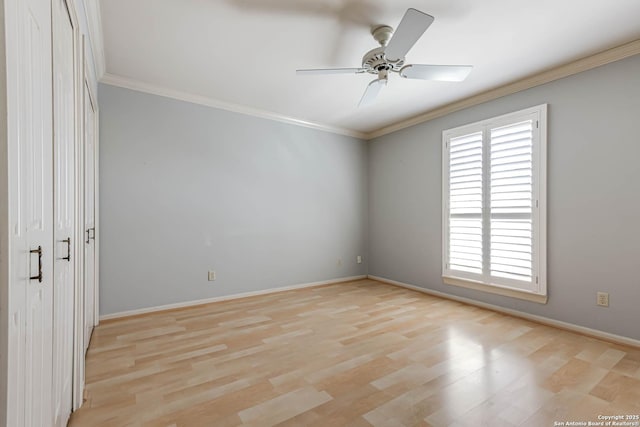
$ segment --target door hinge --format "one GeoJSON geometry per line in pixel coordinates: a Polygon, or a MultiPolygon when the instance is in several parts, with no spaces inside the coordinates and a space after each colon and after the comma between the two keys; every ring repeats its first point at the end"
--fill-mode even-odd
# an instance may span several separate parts
{"type": "Polygon", "coordinates": [[[540,121],[536,120],[536,128],[539,128],[539,122],[540,121]]]}
{"type": "Polygon", "coordinates": [[[537,275],[536,278],[536,284],[538,284],[539,280],[537,275]]]}
{"type": "Polygon", "coordinates": [[[536,208],[540,207],[539,206],[539,202],[540,201],[536,200],[536,208]]]}

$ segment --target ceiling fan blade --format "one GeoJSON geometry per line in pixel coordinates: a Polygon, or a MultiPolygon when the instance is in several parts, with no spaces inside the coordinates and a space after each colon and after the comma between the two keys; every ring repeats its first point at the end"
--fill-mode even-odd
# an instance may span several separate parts
{"type": "Polygon", "coordinates": [[[387,60],[394,62],[403,59],[407,53],[424,33],[434,20],[433,16],[427,14],[412,8],[409,8],[402,19],[385,49],[385,55],[387,60]]]}
{"type": "Polygon", "coordinates": [[[372,103],[377,97],[380,91],[387,83],[387,79],[376,79],[369,83],[358,105],[360,107],[368,105],[372,103]]]}
{"type": "Polygon", "coordinates": [[[364,73],[366,70],[362,68],[337,68],[333,69],[302,69],[296,70],[296,75],[317,75],[338,74],[355,74],[364,73]]]}
{"type": "Polygon", "coordinates": [[[411,64],[404,67],[400,70],[400,74],[403,78],[455,82],[464,81],[471,71],[473,67],[468,65],[460,65],[456,66],[444,65],[411,64]]]}

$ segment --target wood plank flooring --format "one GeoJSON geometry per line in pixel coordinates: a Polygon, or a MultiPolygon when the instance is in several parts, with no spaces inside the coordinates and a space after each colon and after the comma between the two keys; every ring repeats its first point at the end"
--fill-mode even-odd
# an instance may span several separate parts
{"type": "Polygon", "coordinates": [[[621,346],[467,305],[368,280],[253,297],[106,322],[95,329],[87,358],[85,405],[71,417],[70,426],[216,427],[221,426],[386,426],[554,426],[554,422],[597,421],[599,415],[640,415],[640,349],[621,346]]]}

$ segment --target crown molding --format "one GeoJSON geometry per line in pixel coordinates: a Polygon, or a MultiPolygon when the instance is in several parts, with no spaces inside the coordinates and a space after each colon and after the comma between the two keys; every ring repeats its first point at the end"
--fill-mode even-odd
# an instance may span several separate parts
{"type": "Polygon", "coordinates": [[[207,97],[162,87],[108,73],[105,73],[100,80],[101,83],[165,97],[210,107],[280,122],[347,136],[353,137],[361,139],[366,139],[366,134],[364,133],[308,121],[263,110],[231,103],[207,97]]]}
{"type": "Polygon", "coordinates": [[[370,140],[409,127],[441,117],[463,109],[467,108],[502,97],[541,85],[632,56],[640,54],[640,39],[622,45],[560,66],[559,66],[489,90],[426,112],[412,118],[387,126],[366,134],[365,139],[370,140]]]}
{"type": "MultiPolygon", "coordinates": [[[[263,110],[226,102],[220,100],[162,87],[132,79],[108,73],[104,73],[99,81],[104,84],[120,87],[238,113],[348,136],[366,140],[371,140],[387,134],[450,114],[454,112],[538,86],[632,56],[640,54],[640,39],[620,46],[556,67],[532,75],[428,111],[412,118],[395,123],[370,132],[361,132],[308,121],[263,110]]],[[[99,50],[103,53],[95,56],[103,58],[101,63],[104,68],[104,49],[99,50]]],[[[96,60],[97,73],[99,72],[98,58],[96,60]]],[[[99,36],[101,41],[101,26],[99,36]]],[[[87,0],[88,3],[96,0],[87,0]]]]}

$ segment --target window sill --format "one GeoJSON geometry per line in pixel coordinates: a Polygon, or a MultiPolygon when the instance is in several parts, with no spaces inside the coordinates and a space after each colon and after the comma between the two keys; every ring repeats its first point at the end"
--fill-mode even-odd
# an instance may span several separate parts
{"type": "Polygon", "coordinates": [[[445,284],[467,288],[514,298],[525,300],[542,304],[547,304],[548,296],[530,292],[512,289],[498,286],[488,285],[484,283],[476,281],[447,276],[443,276],[443,281],[445,284]]]}

